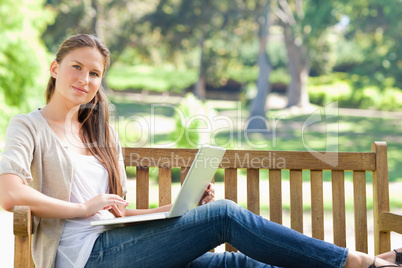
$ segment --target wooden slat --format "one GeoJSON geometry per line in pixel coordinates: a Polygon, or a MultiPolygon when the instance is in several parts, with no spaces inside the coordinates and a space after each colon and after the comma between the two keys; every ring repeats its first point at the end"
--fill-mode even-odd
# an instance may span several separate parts
{"type": "Polygon", "coordinates": [[[353,171],[353,185],[354,207],[354,215],[355,237],[355,247],[356,251],[368,253],[368,242],[367,219],[367,212],[366,189],[366,177],[365,171],[353,171]]]}
{"type": "Polygon", "coordinates": [[[231,200],[237,203],[237,197],[238,199],[237,190],[237,169],[236,169],[229,168],[224,170],[224,176],[225,194],[225,198],[229,200],[231,200]]]}
{"type": "MultiPolygon", "coordinates": [[[[228,168],[224,170],[224,175],[225,195],[225,199],[231,200],[237,203],[238,198],[237,189],[237,169],[229,168],[228,168]]],[[[236,251],[238,251],[231,244],[227,243],[225,245],[225,250],[229,252],[236,251]]]]}
{"type": "Polygon", "coordinates": [[[136,170],[136,208],[139,209],[145,209],[149,208],[149,168],[147,167],[137,167],[136,170]]]}
{"type": "Polygon", "coordinates": [[[29,206],[14,206],[13,222],[14,240],[14,267],[35,267],[32,259],[31,250],[32,218],[31,211],[29,206]]]}
{"type": "Polygon", "coordinates": [[[376,164],[376,170],[373,174],[373,205],[374,227],[374,240],[375,248],[374,252],[376,256],[377,255],[389,251],[391,247],[390,234],[389,232],[383,231],[380,228],[379,221],[380,223],[380,216],[382,213],[386,213],[390,211],[389,198],[388,166],[387,157],[387,146],[385,142],[374,142],[372,145],[372,150],[375,154],[376,164]]]}
{"type": "Polygon", "coordinates": [[[269,170],[269,193],[270,203],[269,207],[270,211],[270,220],[277,223],[282,224],[282,187],[281,174],[281,170],[271,170],[273,169],[269,170]]]}
{"type": "Polygon", "coordinates": [[[181,167],[181,183],[182,185],[189,171],[189,168],[187,167],[181,167]]]}
{"type": "Polygon", "coordinates": [[[323,189],[323,171],[316,171],[312,170],[310,173],[311,179],[311,209],[312,231],[312,237],[319,239],[324,240],[324,212],[323,189]]]}
{"type": "Polygon", "coordinates": [[[291,228],[303,234],[303,199],[302,170],[290,170],[290,204],[291,224],[291,228]]]}
{"type": "Polygon", "coordinates": [[[159,206],[163,206],[166,205],[171,204],[171,168],[161,168],[163,167],[159,168],[159,206]]]}
{"type": "Polygon", "coordinates": [[[260,210],[259,183],[259,170],[257,169],[247,169],[247,209],[254,213],[255,214],[259,215],[260,214],[260,210]]]}
{"type": "Polygon", "coordinates": [[[332,191],[333,213],[333,224],[334,244],[335,244],[341,247],[346,247],[346,228],[345,205],[345,194],[344,175],[344,171],[332,171],[332,191]]]}
{"type": "MultiPolygon", "coordinates": [[[[320,152],[280,151],[244,150],[227,150],[220,164],[219,168],[247,168],[280,169],[291,169],[300,170],[304,169],[313,170],[353,170],[357,167],[362,170],[375,170],[375,154],[371,152],[364,153],[342,152],[325,152],[325,162],[320,159],[320,152]],[[332,167],[331,163],[338,163],[332,167]]],[[[148,148],[125,148],[123,152],[126,166],[138,166],[189,167],[194,159],[197,149],[148,148]]]]}

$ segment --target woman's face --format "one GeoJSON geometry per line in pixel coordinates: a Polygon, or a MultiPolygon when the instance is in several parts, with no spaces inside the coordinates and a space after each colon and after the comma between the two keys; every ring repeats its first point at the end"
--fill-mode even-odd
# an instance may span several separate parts
{"type": "Polygon", "coordinates": [[[102,79],[104,67],[104,58],[100,52],[95,48],[85,47],[76,49],[67,54],[61,62],[52,61],[53,62],[50,68],[51,75],[56,79],[55,91],[52,97],[62,101],[67,106],[74,106],[88,103],[93,99],[100,87],[102,79]]]}

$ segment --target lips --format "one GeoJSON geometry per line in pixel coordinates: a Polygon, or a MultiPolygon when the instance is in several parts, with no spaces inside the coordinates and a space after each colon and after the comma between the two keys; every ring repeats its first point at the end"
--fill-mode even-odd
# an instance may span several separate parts
{"type": "Polygon", "coordinates": [[[72,86],[72,87],[76,92],[80,94],[85,94],[89,92],[85,89],[80,87],[72,86]]]}

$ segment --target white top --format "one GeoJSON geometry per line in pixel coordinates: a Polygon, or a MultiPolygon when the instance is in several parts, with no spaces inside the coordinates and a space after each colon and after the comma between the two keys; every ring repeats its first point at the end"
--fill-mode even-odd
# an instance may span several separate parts
{"type": "MultiPolygon", "coordinates": [[[[95,220],[115,218],[113,214],[106,210],[102,210],[92,216],[87,218],[66,219],[60,243],[58,247],[55,266],[64,268],[67,267],[84,267],[88,260],[94,244],[100,233],[104,232],[107,228],[103,226],[91,227],[89,222],[95,220]]],[[[71,153],[76,165],[76,170],[72,185],[70,202],[77,203],[83,203],[97,195],[108,191],[108,174],[106,170],[94,156],[88,156],[77,153],[71,151],[71,153]]]]}

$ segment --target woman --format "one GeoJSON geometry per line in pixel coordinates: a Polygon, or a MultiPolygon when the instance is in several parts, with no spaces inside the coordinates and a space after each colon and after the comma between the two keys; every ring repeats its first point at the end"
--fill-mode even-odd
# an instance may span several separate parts
{"type": "Polygon", "coordinates": [[[356,252],[352,252],[329,243],[310,238],[292,230],[259,217],[229,201],[223,200],[213,202],[214,190],[212,183],[204,197],[203,203],[208,203],[190,211],[182,217],[121,228],[89,227],[89,221],[108,218],[166,211],[170,210],[170,205],[148,210],[125,210],[129,203],[124,200],[126,179],[120,146],[117,135],[108,124],[108,112],[106,99],[102,93],[101,82],[109,65],[109,50],[96,38],[89,35],[77,35],[69,38],[63,43],[50,67],[51,76],[46,91],[47,106],[29,114],[13,117],[7,129],[6,145],[0,165],[0,205],[10,212],[15,205],[30,205],[34,217],[33,257],[37,267],[186,267],[228,266],[233,267],[270,267],[274,265],[284,267],[372,267],[376,265],[393,265],[387,261],[356,252]],[[229,242],[244,253],[204,253],[224,242],[229,242]]]}

